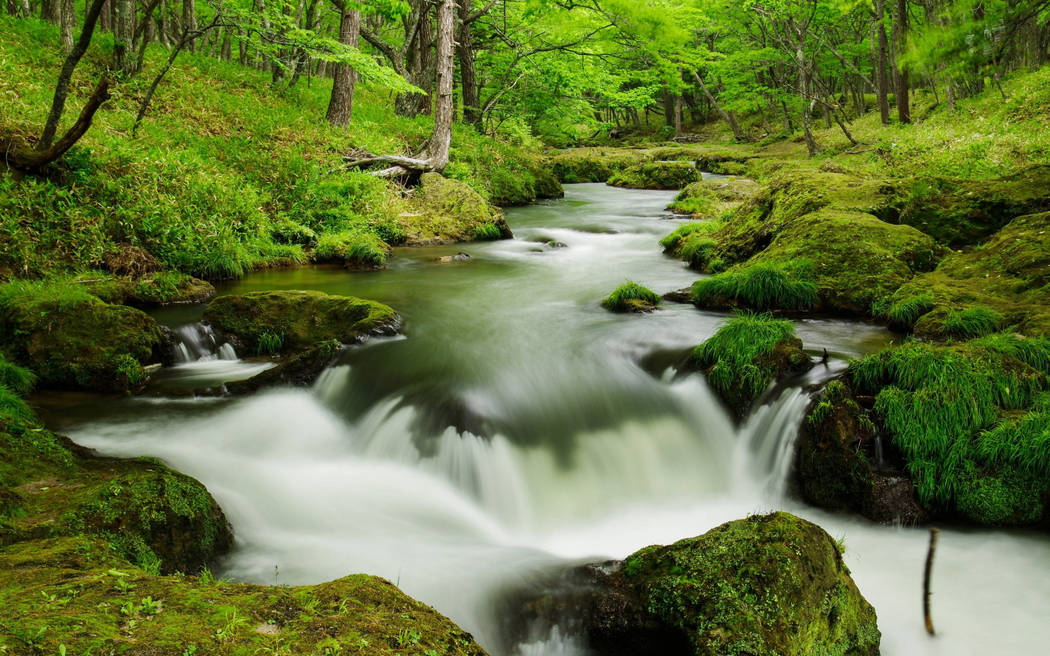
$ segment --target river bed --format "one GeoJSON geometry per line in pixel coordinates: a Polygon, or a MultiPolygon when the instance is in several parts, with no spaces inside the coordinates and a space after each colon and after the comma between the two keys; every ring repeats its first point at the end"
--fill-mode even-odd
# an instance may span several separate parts
{"type": "MultiPolygon", "coordinates": [[[[699,377],[675,370],[689,349],[713,334],[726,315],[674,304],[648,315],[610,315],[597,302],[628,278],[661,292],[687,287],[698,275],[662,252],[656,242],[681,222],[663,211],[675,192],[629,191],[598,185],[570,185],[565,199],[507,211],[515,240],[398,250],[387,270],[359,274],[322,266],[259,272],[220,288],[220,294],[275,289],[312,289],[373,299],[392,305],[404,317],[405,335],[355,346],[309,390],[273,390],[247,399],[129,399],[52,406],[50,421],[76,441],[110,455],[154,455],[207,484],[233,524],[238,548],[223,564],[225,576],[268,585],[317,583],[360,571],[383,576],[455,620],[495,656],[586,654],[569,628],[535,634],[522,644],[507,635],[508,594],[575,564],[624,557],[638,548],[697,535],[725,521],[780,508],[807,517],[847,544],[846,559],[863,594],[876,607],[886,655],[1039,654],[1050,640],[1050,538],[1035,532],[944,529],[933,579],[936,638],[925,636],[921,612],[921,581],[928,531],[882,526],[801,506],[783,495],[793,440],[807,401],[805,390],[786,387],[738,429],[699,377]],[[472,255],[468,261],[437,263],[434,258],[462,251],[472,255]]],[[[844,359],[875,351],[899,337],[874,324],[833,318],[798,321],[797,333],[813,355],[828,349],[834,359],[796,383],[817,384],[844,367],[844,359]]],[[[212,360],[188,363],[164,374],[171,383],[248,375],[260,366],[216,351],[212,360]]],[[[155,315],[170,326],[196,321],[203,307],[164,310],[155,315]]]]}

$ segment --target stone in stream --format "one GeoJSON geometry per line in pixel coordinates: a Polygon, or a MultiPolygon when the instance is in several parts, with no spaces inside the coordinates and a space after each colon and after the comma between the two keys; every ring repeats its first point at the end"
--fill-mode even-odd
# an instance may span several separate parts
{"type": "Polygon", "coordinates": [[[878,654],[881,636],[873,607],[863,598],[842,558],[842,546],[818,526],[787,513],[779,512],[728,522],[698,537],[682,540],[670,546],[653,546],[640,550],[622,562],[577,568],[537,596],[524,593],[517,600],[526,617],[523,627],[575,626],[582,632],[592,652],[604,656],[644,654],[714,656],[764,655],[805,656],[816,654],[871,656],[878,654]]]}
{"type": "Polygon", "coordinates": [[[459,252],[458,254],[438,257],[433,260],[436,262],[445,263],[449,262],[462,261],[470,260],[471,256],[464,252],[459,252]]]}
{"type": "Polygon", "coordinates": [[[290,386],[306,387],[313,384],[321,373],[333,360],[343,347],[337,340],[327,340],[318,343],[298,353],[278,361],[275,367],[264,371],[246,380],[226,383],[224,387],[228,394],[236,396],[253,393],[265,387],[290,386]]]}

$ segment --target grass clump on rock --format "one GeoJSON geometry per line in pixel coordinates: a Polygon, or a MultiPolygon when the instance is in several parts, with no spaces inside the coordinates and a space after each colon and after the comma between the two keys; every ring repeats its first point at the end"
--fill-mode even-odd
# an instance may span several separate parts
{"type": "Polygon", "coordinates": [[[634,189],[645,189],[662,190],[681,189],[701,180],[701,172],[690,162],[645,162],[630,167],[617,172],[608,179],[607,183],[612,186],[634,189]]]}
{"type": "Polygon", "coordinates": [[[383,267],[391,254],[391,249],[384,241],[374,234],[365,232],[328,233],[320,237],[313,252],[313,261],[318,262],[334,262],[342,264],[345,268],[366,269],[378,269],[383,267]]]}
{"type": "Polygon", "coordinates": [[[653,310],[660,303],[661,299],[657,293],[635,282],[628,280],[617,288],[607,297],[601,301],[602,307],[615,312],[645,312],[653,310]]]}
{"type": "Polygon", "coordinates": [[[802,350],[802,342],[795,336],[793,324],[789,321],[775,318],[769,313],[760,314],[741,312],[727,321],[716,333],[693,351],[692,360],[695,366],[705,373],[714,391],[728,406],[738,420],[743,418],[751,404],[763,393],[770,383],[783,373],[808,369],[811,365],[810,359],[802,350]]]}
{"type": "Polygon", "coordinates": [[[697,656],[713,654],[771,656],[809,656],[815,654],[870,656],[878,655],[881,636],[873,607],[864,599],[851,577],[837,543],[821,527],[784,512],[728,522],[696,538],[685,539],[669,546],[651,546],[628,557],[622,568],[625,583],[640,594],[647,610],[685,634],[697,656]]]}
{"type": "Polygon", "coordinates": [[[874,415],[881,423],[902,455],[923,505],[937,514],[956,513],[982,524],[1036,524],[1050,520],[1043,497],[1050,487],[1050,449],[1041,431],[1049,420],[1048,379],[1050,372],[1050,338],[1028,338],[1013,334],[996,334],[966,343],[943,346],[912,342],[851,363],[849,373],[859,394],[875,395],[874,415]]]}
{"type": "Polygon", "coordinates": [[[792,311],[812,310],[819,302],[818,286],[813,280],[813,265],[804,259],[785,263],[767,263],[742,266],[698,281],[693,284],[691,296],[694,303],[702,307],[743,307],[759,310],[778,309],[792,311]]]}

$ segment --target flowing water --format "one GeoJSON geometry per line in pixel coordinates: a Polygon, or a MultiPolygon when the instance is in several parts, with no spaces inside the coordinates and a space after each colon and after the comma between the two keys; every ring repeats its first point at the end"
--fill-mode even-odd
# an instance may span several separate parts
{"type": "MultiPolygon", "coordinates": [[[[316,267],[257,273],[220,291],[228,294],[267,289],[314,289],[375,299],[395,307],[405,318],[405,335],[355,346],[309,390],[277,390],[239,400],[136,399],[57,410],[52,419],[77,441],[112,455],[155,455],[204,482],[224,508],[237,533],[237,550],[224,564],[225,574],[246,582],[311,584],[362,571],[383,576],[468,629],[493,655],[553,655],[584,653],[569,627],[538,631],[520,643],[506,634],[509,596],[576,564],[626,556],[641,547],[697,535],[723,522],[778,508],[805,516],[847,542],[847,560],[860,588],[879,613],[884,654],[1039,654],[1050,641],[1050,539],[1034,533],[948,529],[942,533],[934,576],[936,639],[923,633],[920,590],[927,531],[880,526],[799,506],[784,497],[794,438],[812,387],[842,369],[844,358],[876,350],[894,337],[880,328],[859,322],[814,319],[798,322],[797,332],[814,355],[826,348],[835,359],[785,388],[772,391],[741,428],[735,427],[699,376],[676,371],[689,349],[713,333],[725,315],[672,304],[650,315],[612,315],[597,302],[627,277],[661,292],[686,287],[697,275],[660,253],[657,241],[678,223],[662,210],[674,194],[575,184],[564,200],[508,211],[514,241],[400,250],[388,270],[368,274],[316,267]],[[466,262],[437,263],[433,258],[462,250],[473,256],[466,262]]],[[[190,353],[165,383],[198,386],[205,368],[225,363],[221,376],[244,377],[254,365],[212,348],[190,353]]],[[[192,322],[202,311],[197,308],[158,315],[171,324],[192,322]]]]}

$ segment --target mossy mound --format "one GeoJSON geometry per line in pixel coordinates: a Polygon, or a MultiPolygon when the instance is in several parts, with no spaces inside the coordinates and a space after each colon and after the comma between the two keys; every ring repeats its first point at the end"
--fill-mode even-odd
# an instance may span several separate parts
{"type": "Polygon", "coordinates": [[[369,335],[387,335],[396,333],[401,318],[388,306],[372,301],[345,296],[334,296],[315,291],[269,291],[219,297],[209,305],[201,320],[238,341],[241,352],[290,352],[306,348],[326,340],[333,340],[345,344],[357,343],[369,335]]]}
{"type": "Polygon", "coordinates": [[[911,342],[851,363],[848,375],[855,392],[874,398],[873,419],[890,439],[927,512],[934,516],[956,516],[986,524],[1050,525],[1050,339],[1026,337],[1010,333],[999,333],[968,342],[942,346],[911,342]]]}
{"type": "Polygon", "coordinates": [[[660,296],[650,289],[629,280],[600,302],[603,307],[614,312],[633,312],[637,313],[654,311],[661,301],[660,296]]]}
{"type": "Polygon", "coordinates": [[[966,180],[935,176],[921,176],[906,182],[907,194],[900,211],[900,220],[921,230],[943,243],[953,247],[976,244],[990,236],[1016,217],[1050,211],[1050,165],[1038,165],[1010,176],[992,180],[966,180]]]}
{"type": "Polygon", "coordinates": [[[112,553],[155,573],[195,572],[230,550],[234,541],[223,513],[204,486],[152,459],[124,460],[97,457],[66,439],[40,427],[33,418],[25,419],[0,415],[0,487],[8,501],[0,514],[0,545],[47,538],[87,535],[106,540],[112,553]]]}
{"type": "Polygon", "coordinates": [[[1015,326],[1023,333],[1034,335],[1050,335],[1050,213],[1017,217],[983,245],[966,253],[957,253],[945,259],[935,271],[917,277],[884,300],[879,309],[881,315],[898,328],[914,331],[921,336],[936,340],[970,338],[1008,326],[1015,326]]]}
{"type": "Polygon", "coordinates": [[[659,242],[664,249],[664,252],[687,262],[691,268],[714,273],[718,271],[718,264],[712,260],[711,254],[719,243],[711,236],[721,228],[721,223],[718,219],[699,222],[682,224],[659,242]]]}
{"type": "Polygon", "coordinates": [[[564,187],[552,170],[545,165],[533,170],[535,195],[537,199],[547,199],[562,198],[565,194],[564,187]]]}
{"type": "Polygon", "coordinates": [[[256,656],[261,653],[297,656],[332,654],[485,656],[473,638],[433,609],[408,597],[387,580],[365,575],[350,576],[318,585],[293,587],[234,584],[216,580],[211,575],[157,577],[114,559],[103,542],[81,538],[20,543],[0,551],[0,605],[6,612],[0,623],[0,643],[16,653],[60,653],[61,644],[69,654],[116,653],[144,656],[184,656],[191,653],[224,656],[256,656]]]}
{"type": "MultiPolygon", "coordinates": [[[[699,307],[714,308],[745,308],[749,309],[800,312],[816,308],[819,303],[818,288],[814,280],[814,267],[807,259],[794,261],[744,264],[695,282],[690,291],[690,300],[699,307]]],[[[708,260],[706,268],[710,269],[715,260],[708,260]]],[[[708,249],[705,254],[709,257],[712,249],[708,249]]],[[[703,242],[693,242],[699,246],[703,242]]]]}
{"type": "Polygon", "coordinates": [[[651,155],[642,150],[606,148],[579,148],[558,152],[549,158],[548,164],[555,177],[563,183],[586,183],[607,182],[614,174],[637,164],[652,160],[651,155]]]}
{"type": "Polygon", "coordinates": [[[802,341],[795,337],[793,324],[789,321],[777,319],[768,314],[740,313],[730,319],[710,338],[694,350],[692,357],[694,365],[705,374],[712,388],[728,407],[738,421],[746,415],[752,403],[761,396],[771,382],[787,372],[808,370],[812,365],[811,360],[802,350],[802,341]]]}
{"type": "Polygon", "coordinates": [[[215,296],[215,289],[211,283],[183,274],[172,272],[147,273],[135,279],[119,278],[98,280],[91,277],[82,283],[86,291],[107,303],[127,305],[140,308],[150,308],[167,305],[177,305],[203,303],[215,296]]]}
{"type": "Polygon", "coordinates": [[[512,236],[501,213],[469,186],[461,181],[446,178],[436,173],[426,173],[421,176],[420,184],[408,199],[409,212],[402,217],[406,222],[407,243],[413,245],[454,243],[476,239],[479,229],[484,231],[488,225],[494,228],[504,239],[512,236]]]}
{"type": "Polygon", "coordinates": [[[44,387],[62,389],[83,389],[96,392],[124,392],[144,382],[148,377],[142,365],[157,362],[161,344],[162,329],[151,317],[132,307],[107,304],[75,285],[13,282],[0,288],[0,340],[7,355],[36,374],[44,387]]]}
{"type": "Polygon", "coordinates": [[[623,576],[628,585],[642,594],[646,608],[687,635],[697,656],[737,656],[744,653],[756,656],[809,656],[813,654],[872,656],[878,654],[881,636],[873,607],[865,601],[852,579],[837,544],[822,528],[784,512],[725,523],[701,536],[684,540],[669,546],[651,546],[630,556],[623,565],[623,576]]]}
{"type": "Polygon", "coordinates": [[[687,162],[646,162],[629,167],[617,172],[610,177],[607,182],[611,186],[634,189],[671,190],[684,188],[693,183],[700,181],[701,177],[700,171],[693,165],[687,162]]]}
{"type": "Polygon", "coordinates": [[[682,190],[668,209],[677,213],[688,214],[695,218],[720,218],[728,215],[742,204],[755,196],[761,188],[757,182],[746,178],[732,177],[723,179],[703,180],[690,184],[682,190]]]}
{"type": "Polygon", "coordinates": [[[878,429],[844,382],[836,380],[827,385],[816,404],[811,408],[799,434],[796,449],[794,474],[799,495],[808,503],[828,510],[855,512],[881,524],[910,525],[923,522],[925,515],[914,487],[909,478],[898,470],[899,460],[888,439],[881,452],[878,443],[878,429]]]}

